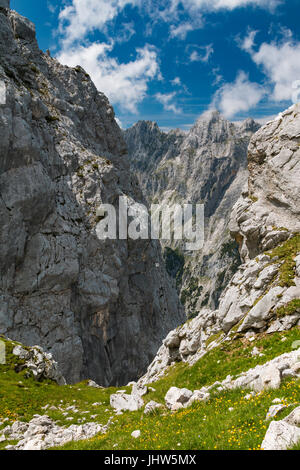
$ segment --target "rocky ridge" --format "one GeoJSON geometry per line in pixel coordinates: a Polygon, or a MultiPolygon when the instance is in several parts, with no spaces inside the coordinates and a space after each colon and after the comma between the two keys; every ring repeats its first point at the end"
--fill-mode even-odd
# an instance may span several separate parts
{"type": "Polygon", "coordinates": [[[26,372],[25,376],[33,376],[35,380],[40,381],[47,380],[51,380],[55,382],[59,385],[65,385],[66,382],[59,369],[57,362],[53,358],[51,353],[47,353],[39,346],[27,347],[12,341],[5,340],[5,350],[8,346],[11,351],[11,354],[13,358],[17,359],[17,363],[14,369],[18,373],[24,371],[26,372]]]}
{"type": "Polygon", "coordinates": [[[230,225],[231,234],[239,244],[240,254],[243,262],[221,296],[218,310],[203,309],[196,318],[169,333],[145,376],[139,381],[143,383],[154,381],[163,375],[168,366],[178,361],[184,361],[193,364],[209,350],[239,335],[255,336],[259,332],[270,334],[277,331],[285,331],[300,323],[300,214],[299,193],[297,183],[300,179],[300,105],[297,104],[278,116],[276,120],[267,124],[255,134],[250,143],[248,156],[249,184],[234,207],[230,225]]]}
{"type": "Polygon", "coordinates": [[[77,441],[85,439],[89,439],[100,433],[105,433],[109,426],[102,426],[96,423],[85,423],[81,425],[72,425],[68,427],[59,426],[46,415],[37,415],[28,423],[16,421],[11,425],[4,428],[2,438],[0,435],[0,441],[6,439],[19,441],[16,445],[7,445],[5,450],[20,450],[31,451],[44,450],[53,447],[63,445],[71,441],[77,441]]]}
{"type": "Polygon", "coordinates": [[[159,204],[162,209],[168,205],[189,203],[205,205],[205,244],[203,250],[195,252],[186,252],[183,243],[176,241],[161,241],[165,251],[165,259],[169,274],[176,278],[182,301],[189,316],[195,316],[203,307],[218,308],[220,295],[241,262],[237,245],[230,237],[228,225],[232,208],[238,199],[247,180],[247,149],[251,136],[261,127],[250,118],[242,124],[233,124],[225,119],[216,111],[208,111],[201,116],[188,133],[178,130],[167,133],[161,131],[155,123],[142,121],[125,131],[124,135],[129,151],[131,166],[137,175],[144,193],[150,203],[159,204]]]}
{"type": "Polygon", "coordinates": [[[89,377],[102,385],[123,384],[143,373],[168,331],[182,321],[184,317],[177,295],[164,269],[159,243],[147,241],[103,241],[98,238],[96,228],[99,221],[97,209],[101,203],[111,203],[117,210],[119,196],[126,196],[129,202],[144,202],[136,179],[129,169],[126,146],[114,117],[114,112],[106,97],[96,89],[90,78],[81,67],[67,68],[40,50],[36,41],[34,25],[27,19],[8,9],[9,3],[2,1],[0,11],[0,79],[6,90],[5,103],[0,104],[0,219],[1,223],[0,286],[0,333],[29,346],[38,344],[58,361],[63,374],[70,383],[89,377]]]}

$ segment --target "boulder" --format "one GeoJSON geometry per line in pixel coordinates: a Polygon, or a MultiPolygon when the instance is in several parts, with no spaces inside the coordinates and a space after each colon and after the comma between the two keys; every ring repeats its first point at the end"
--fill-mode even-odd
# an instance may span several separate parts
{"type": "Polygon", "coordinates": [[[200,390],[195,390],[192,395],[188,402],[185,405],[185,407],[189,407],[190,406],[195,402],[205,402],[209,400],[210,398],[210,393],[200,390]]]}
{"type": "Polygon", "coordinates": [[[115,393],[117,394],[112,394],[110,397],[110,403],[111,407],[118,411],[136,411],[140,409],[144,406],[144,402],[142,398],[140,396],[136,395],[131,395],[124,393],[115,393]]]}
{"type": "Polygon", "coordinates": [[[300,426],[300,406],[299,406],[290,413],[284,420],[286,423],[297,426],[300,426]]]}
{"type": "Polygon", "coordinates": [[[73,425],[69,427],[60,427],[46,415],[42,416],[36,414],[29,423],[25,423],[17,421],[3,430],[3,433],[7,440],[15,440],[19,442],[14,445],[5,447],[6,449],[13,450],[44,450],[51,447],[63,445],[70,441],[76,441],[90,438],[101,432],[105,432],[107,427],[96,423],[88,423],[81,425],[73,425]]]}
{"type": "Polygon", "coordinates": [[[261,445],[262,450],[286,450],[292,447],[297,444],[300,440],[300,428],[290,424],[284,421],[272,421],[270,424],[264,439],[261,445]]]}
{"type": "Polygon", "coordinates": [[[49,379],[54,381],[60,385],[65,385],[66,383],[65,379],[62,375],[58,367],[57,363],[53,358],[51,353],[45,353],[43,349],[39,346],[35,346],[31,348],[26,348],[18,344],[16,344],[13,349],[13,354],[22,360],[25,363],[19,367],[22,369],[28,369],[32,374],[35,379],[39,381],[45,379],[49,379]]]}
{"type": "Polygon", "coordinates": [[[286,405],[281,404],[277,404],[270,407],[268,411],[266,416],[266,420],[272,419],[273,418],[279,414],[280,412],[286,408],[286,405]]]}
{"type": "Polygon", "coordinates": [[[280,387],[281,383],[281,372],[275,364],[271,364],[262,371],[264,372],[260,374],[259,379],[255,382],[254,386],[256,391],[260,391],[266,389],[276,389],[280,387]]]}
{"type": "Polygon", "coordinates": [[[193,395],[193,392],[185,388],[180,389],[176,387],[171,387],[167,393],[165,397],[165,401],[166,405],[170,410],[175,411],[179,409],[184,407],[184,406],[190,399],[193,395]]]}
{"type": "Polygon", "coordinates": [[[103,388],[94,381],[93,380],[89,380],[87,384],[88,387],[97,388],[103,388]]]}

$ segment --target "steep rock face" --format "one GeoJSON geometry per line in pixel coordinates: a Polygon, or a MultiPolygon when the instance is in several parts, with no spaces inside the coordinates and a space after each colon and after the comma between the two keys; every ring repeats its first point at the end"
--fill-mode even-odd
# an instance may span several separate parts
{"type": "Polygon", "coordinates": [[[130,173],[125,142],[114,119],[114,113],[106,97],[96,89],[89,77],[80,66],[73,69],[61,65],[38,48],[33,24],[13,11],[0,9],[0,82],[5,84],[5,99],[0,106],[0,218],[1,222],[0,285],[0,332],[29,346],[37,344],[53,354],[67,380],[72,382],[91,377],[102,385],[123,384],[141,374],[154,355],[163,337],[184,318],[176,293],[164,270],[158,243],[149,241],[104,241],[97,238],[97,207],[102,203],[111,203],[117,208],[119,196],[125,195],[131,201],[143,201],[136,178],[130,173]]]}
{"type": "MultiPolygon", "coordinates": [[[[177,130],[166,133],[161,132],[155,123],[141,121],[123,133],[128,146],[132,169],[136,171],[144,193],[150,202],[158,203],[163,207],[168,204],[181,203],[205,203],[205,246],[201,252],[184,253],[185,263],[183,271],[175,271],[183,300],[190,315],[196,315],[205,305],[216,309],[222,291],[240,264],[238,246],[230,237],[228,225],[232,208],[239,197],[247,179],[247,149],[250,138],[260,126],[250,119],[238,126],[226,121],[216,110],[204,113],[188,133],[177,130]]],[[[163,246],[170,246],[173,251],[168,250],[167,255],[169,264],[175,264],[179,252],[183,252],[183,246],[178,242],[169,243],[164,242],[163,246]]]]}
{"type": "MultiPolygon", "coordinates": [[[[257,132],[250,142],[248,158],[249,182],[233,209],[230,224],[231,232],[238,242],[243,263],[233,277],[221,296],[218,310],[203,309],[195,319],[169,333],[145,376],[141,380],[141,384],[157,380],[170,364],[179,361],[195,363],[209,350],[238,335],[256,338],[255,334],[264,332],[271,334],[278,331],[286,331],[300,324],[300,198],[298,189],[300,178],[300,104],[297,104],[278,116],[277,119],[267,124],[257,132]]],[[[295,347],[299,348],[298,341],[295,347]]]]}

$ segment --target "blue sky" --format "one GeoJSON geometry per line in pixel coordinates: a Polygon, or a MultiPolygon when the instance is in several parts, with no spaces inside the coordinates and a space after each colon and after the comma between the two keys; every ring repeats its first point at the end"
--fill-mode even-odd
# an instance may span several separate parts
{"type": "Polygon", "coordinates": [[[264,121],[291,105],[297,91],[293,87],[300,87],[300,0],[183,0],[89,0],[11,0],[11,7],[33,21],[36,25],[39,44],[42,50],[50,49],[51,54],[69,66],[81,65],[89,72],[99,90],[106,94],[114,106],[117,118],[125,129],[140,119],[154,120],[164,129],[179,127],[183,129],[189,128],[198,117],[209,108],[218,108],[229,120],[238,121],[250,116],[264,121]]]}

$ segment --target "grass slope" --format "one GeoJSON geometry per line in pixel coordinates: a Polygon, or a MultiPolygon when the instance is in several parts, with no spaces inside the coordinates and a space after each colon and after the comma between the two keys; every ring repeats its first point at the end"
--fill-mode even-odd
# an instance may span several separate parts
{"type": "MultiPolygon", "coordinates": [[[[248,400],[244,398],[248,391],[237,390],[219,393],[213,392],[210,402],[194,404],[191,408],[172,413],[164,408],[159,412],[151,416],[145,416],[142,411],[126,413],[120,416],[115,416],[113,424],[105,435],[99,435],[90,440],[70,443],[61,448],[82,450],[97,449],[141,450],[142,449],[157,450],[180,449],[184,450],[207,449],[259,449],[268,425],[265,421],[266,414],[274,398],[283,398],[285,403],[290,406],[278,419],[291,412],[300,400],[300,381],[286,380],[279,390],[266,391],[248,400]],[[138,429],[142,432],[138,440],[131,437],[131,432],[138,429]]],[[[93,421],[105,424],[114,413],[109,404],[109,397],[116,389],[95,389],[88,387],[86,381],[76,385],[59,386],[49,381],[37,382],[32,378],[26,378],[26,371],[16,372],[15,358],[9,351],[7,364],[0,366],[0,422],[8,418],[0,427],[0,434],[3,427],[16,420],[28,421],[36,414],[46,414],[63,426],[93,421]],[[77,412],[66,409],[75,404],[77,412]],[[57,408],[44,410],[46,405],[57,408]]],[[[258,335],[254,344],[243,338],[237,338],[209,352],[192,367],[181,363],[171,367],[165,377],[152,385],[155,390],[144,396],[145,402],[154,400],[163,404],[165,394],[171,386],[186,387],[193,390],[225,378],[229,374],[233,376],[291,350],[294,342],[300,339],[300,328],[295,326],[291,331],[269,335],[258,335]],[[265,355],[261,357],[250,355],[254,345],[265,355]]],[[[8,445],[7,441],[0,444],[0,449],[8,445]]],[[[8,351],[12,350],[8,343],[8,351]]],[[[130,389],[122,387],[125,391],[130,389]]]]}

